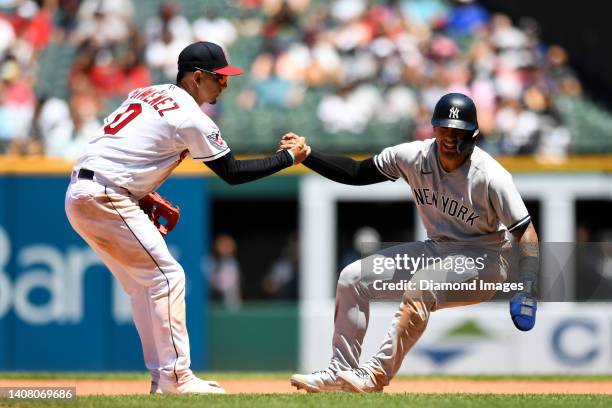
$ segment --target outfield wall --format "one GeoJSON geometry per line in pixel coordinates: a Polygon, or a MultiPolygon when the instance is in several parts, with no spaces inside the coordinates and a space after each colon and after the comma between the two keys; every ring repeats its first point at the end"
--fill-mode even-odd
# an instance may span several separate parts
{"type": "MultiPolygon", "coordinates": [[[[335,201],[339,198],[349,201],[410,200],[409,190],[401,183],[385,183],[371,187],[349,187],[329,182],[318,176],[304,176],[303,166],[286,170],[292,177],[277,177],[239,187],[228,187],[217,180],[209,180],[202,164],[185,160],[186,172],[181,170],[164,185],[160,192],[180,205],[183,211],[181,222],[168,238],[169,245],[184,266],[188,275],[187,307],[194,368],[269,370],[295,369],[295,343],[300,343],[299,359],[301,369],[317,369],[329,358],[336,265],[334,251],[336,235],[334,215],[335,201]],[[225,196],[241,195],[294,196],[300,184],[301,218],[303,251],[300,337],[296,339],[297,311],[289,305],[254,307],[247,305],[242,311],[208,310],[207,291],[201,272],[201,256],[207,252],[210,229],[210,199],[217,189],[225,196]]],[[[143,370],[139,342],[129,314],[129,302],[94,255],[68,225],[63,208],[63,197],[68,180],[69,164],[61,163],[54,171],[48,171],[36,160],[25,162],[0,161],[0,240],[0,370],[143,370]]],[[[534,339],[532,343],[520,343],[521,347],[548,346],[529,357],[535,366],[531,373],[548,366],[547,372],[600,372],[601,361],[610,361],[610,318],[604,317],[590,318],[610,305],[579,305],[571,310],[542,306],[536,332],[521,334],[512,327],[504,303],[482,311],[473,307],[435,313],[426,335],[406,361],[418,358],[408,369],[418,367],[426,372],[460,372],[479,367],[479,372],[488,372],[486,367],[475,365],[470,355],[486,362],[491,356],[474,352],[482,349],[523,355],[523,350],[494,344],[505,339],[534,339]],[[552,356],[549,365],[537,363],[545,351],[552,356]],[[547,321],[554,325],[536,337],[530,336],[546,328],[547,321]],[[556,347],[552,341],[561,326],[556,347]],[[575,318],[591,322],[586,325],[576,322],[575,318]],[[457,325],[458,318],[466,320],[468,324],[457,325]],[[470,336],[455,335],[466,331],[470,336]]],[[[541,237],[572,239],[574,201],[577,197],[610,199],[612,190],[609,176],[603,173],[563,174],[517,175],[522,194],[542,202],[544,228],[541,237]]],[[[372,341],[368,336],[364,354],[369,354],[385,333],[392,312],[376,304],[370,330],[372,341]]],[[[575,166],[601,165],[580,157],[575,166]]],[[[496,360],[496,369],[513,366],[500,360],[496,360]]],[[[425,232],[419,228],[416,236],[423,237],[425,232]]]]}
{"type": "MultiPolygon", "coordinates": [[[[426,331],[404,360],[400,373],[409,374],[612,374],[612,311],[609,304],[541,303],[535,328],[529,332],[518,332],[511,323],[507,302],[495,302],[457,308],[440,310],[432,314],[426,331]]],[[[301,371],[308,372],[326,367],[331,356],[334,305],[332,301],[323,302],[319,301],[312,305],[302,305],[301,344],[301,371]]],[[[372,305],[368,330],[363,346],[362,362],[376,353],[388,329],[397,305],[389,303],[377,303],[372,305]]]]}
{"type": "MultiPolygon", "coordinates": [[[[69,180],[65,174],[43,175],[6,174],[0,177],[0,291],[0,370],[143,370],[144,366],[140,344],[131,316],[129,300],[96,256],[70,227],[64,212],[64,196],[69,180]]],[[[207,360],[206,327],[207,290],[201,274],[201,256],[204,248],[208,248],[210,229],[208,211],[209,205],[207,182],[203,177],[171,178],[159,192],[172,198],[182,209],[181,221],[167,240],[172,251],[184,267],[187,274],[187,315],[194,369],[203,369],[207,360]]]]}
{"type": "MultiPolygon", "coordinates": [[[[436,373],[612,373],[612,311],[609,304],[542,303],[536,327],[531,333],[518,332],[510,320],[507,301],[438,312],[433,315],[426,334],[406,360],[401,372],[436,373]],[[466,336],[459,334],[466,330],[472,334],[466,336]]],[[[326,367],[330,358],[337,265],[335,249],[337,239],[338,201],[358,202],[412,201],[411,188],[403,181],[360,187],[341,185],[316,176],[303,178],[300,190],[300,240],[301,244],[300,307],[300,369],[306,372],[326,367]]],[[[578,199],[610,200],[612,196],[612,177],[609,173],[592,173],[522,173],[513,175],[516,185],[524,200],[537,200],[541,206],[539,238],[543,242],[575,242],[575,206],[578,199]]],[[[364,352],[367,359],[382,340],[397,305],[374,304],[364,352]]],[[[550,270],[543,269],[542,274],[559,274],[553,279],[543,279],[542,291],[555,294],[551,298],[572,300],[575,277],[572,269],[550,270]],[[553,285],[561,280],[564,285],[553,285]]],[[[415,212],[415,238],[426,239],[426,233],[415,212]]]]}

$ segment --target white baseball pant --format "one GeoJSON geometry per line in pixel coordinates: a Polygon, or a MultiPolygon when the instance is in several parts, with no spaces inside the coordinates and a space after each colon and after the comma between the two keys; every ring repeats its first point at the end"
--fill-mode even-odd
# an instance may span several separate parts
{"type": "Polygon", "coordinates": [[[145,364],[155,383],[160,381],[182,383],[193,377],[190,367],[190,352],[185,310],[185,276],[183,268],[173,257],[160,233],[139,206],[137,201],[123,188],[108,186],[98,181],[76,178],[74,173],[65,198],[65,210],[72,227],[91,247],[118,280],[131,299],[133,318],[142,343],[145,364]]]}

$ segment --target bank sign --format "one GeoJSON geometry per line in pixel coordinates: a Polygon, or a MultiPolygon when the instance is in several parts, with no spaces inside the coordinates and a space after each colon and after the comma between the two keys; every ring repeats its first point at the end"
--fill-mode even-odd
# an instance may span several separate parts
{"type": "MultiPolygon", "coordinates": [[[[70,226],[64,212],[64,194],[69,181],[67,177],[45,177],[3,176],[0,182],[0,370],[145,370],[139,339],[131,318],[130,300],[104,265],[70,226]]],[[[181,221],[168,237],[167,241],[173,253],[183,266],[187,275],[187,316],[194,369],[203,369],[205,360],[205,290],[200,261],[204,250],[208,245],[209,228],[208,205],[206,182],[201,178],[176,178],[168,181],[161,191],[181,207],[181,221]]]]}

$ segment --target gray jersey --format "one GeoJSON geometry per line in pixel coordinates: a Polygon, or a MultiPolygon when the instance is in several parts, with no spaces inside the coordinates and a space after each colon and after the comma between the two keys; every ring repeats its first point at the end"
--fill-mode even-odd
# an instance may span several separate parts
{"type": "Polygon", "coordinates": [[[416,141],[387,148],[374,157],[375,164],[380,172],[393,181],[401,177],[405,179],[411,188],[418,211],[430,239],[443,241],[478,242],[490,244],[507,244],[509,237],[507,233],[530,223],[530,217],[509,173],[487,153],[476,146],[471,155],[461,167],[452,172],[447,172],[440,166],[435,138],[424,141],[416,141]]]}

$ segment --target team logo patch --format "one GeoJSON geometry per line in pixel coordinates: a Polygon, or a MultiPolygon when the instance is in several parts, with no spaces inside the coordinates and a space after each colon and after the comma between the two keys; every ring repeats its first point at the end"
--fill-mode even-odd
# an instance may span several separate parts
{"type": "Polygon", "coordinates": [[[219,149],[225,149],[227,146],[225,142],[222,138],[219,131],[218,130],[211,133],[206,136],[210,143],[215,147],[219,149]]]}
{"type": "Polygon", "coordinates": [[[459,109],[456,107],[451,107],[449,113],[449,118],[452,119],[459,119],[459,109]]]}

